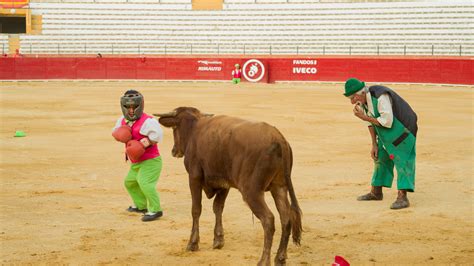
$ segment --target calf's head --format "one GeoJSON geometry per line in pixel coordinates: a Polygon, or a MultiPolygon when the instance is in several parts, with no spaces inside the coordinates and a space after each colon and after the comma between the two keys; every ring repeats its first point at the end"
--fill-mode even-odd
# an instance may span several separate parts
{"type": "Polygon", "coordinates": [[[160,124],[166,127],[173,129],[174,145],[172,151],[172,155],[175,157],[180,158],[184,156],[188,142],[193,132],[194,128],[196,124],[199,119],[205,116],[213,116],[211,115],[202,113],[197,109],[193,107],[179,107],[168,113],[158,114],[152,114],[155,116],[159,117],[160,124]]]}

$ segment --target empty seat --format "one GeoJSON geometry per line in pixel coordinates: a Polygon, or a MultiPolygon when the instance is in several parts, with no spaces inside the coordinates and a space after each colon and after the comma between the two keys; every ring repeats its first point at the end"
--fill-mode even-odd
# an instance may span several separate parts
{"type": "Polygon", "coordinates": [[[240,50],[244,53],[283,54],[299,53],[312,54],[402,54],[473,55],[474,37],[473,23],[474,7],[469,1],[452,1],[448,3],[429,2],[331,3],[321,3],[317,1],[281,0],[226,0],[222,11],[192,11],[191,0],[158,0],[154,1],[126,0],[96,0],[92,3],[82,0],[74,0],[74,3],[37,2],[29,4],[35,14],[43,15],[42,35],[21,35],[21,47],[23,53],[91,53],[97,51],[104,53],[151,53],[235,53],[240,50]]]}

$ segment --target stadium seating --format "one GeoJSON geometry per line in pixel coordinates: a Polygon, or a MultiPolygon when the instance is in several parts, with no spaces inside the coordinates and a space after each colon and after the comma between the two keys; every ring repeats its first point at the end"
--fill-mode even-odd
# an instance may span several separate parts
{"type": "Polygon", "coordinates": [[[43,15],[42,35],[21,35],[21,52],[25,54],[89,54],[93,53],[112,54],[348,54],[360,55],[371,54],[388,55],[392,54],[425,55],[474,55],[474,6],[470,1],[430,2],[379,2],[359,3],[355,1],[341,1],[342,3],[321,3],[326,1],[284,0],[236,0],[226,0],[222,11],[193,11],[190,0],[86,0],[69,0],[74,3],[47,1],[29,3],[33,13],[43,15]]]}
{"type": "Polygon", "coordinates": [[[2,51],[2,55],[6,53],[8,53],[9,49],[8,36],[7,34],[0,34],[0,44],[2,51]]]}

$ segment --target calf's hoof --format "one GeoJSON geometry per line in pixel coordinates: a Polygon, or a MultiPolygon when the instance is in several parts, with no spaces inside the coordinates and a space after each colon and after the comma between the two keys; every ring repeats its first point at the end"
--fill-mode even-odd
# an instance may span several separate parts
{"type": "Polygon", "coordinates": [[[186,250],[189,251],[198,251],[199,249],[199,244],[197,243],[188,243],[186,250]]]}
{"type": "Polygon", "coordinates": [[[278,266],[276,265],[281,266],[286,265],[286,258],[284,257],[282,258],[278,256],[276,256],[274,262],[275,266],[278,266]]]}
{"type": "Polygon", "coordinates": [[[214,240],[213,245],[213,249],[221,249],[224,245],[224,239],[223,237],[219,237],[215,239],[214,240]]]}
{"type": "Polygon", "coordinates": [[[261,259],[258,263],[257,265],[260,266],[270,266],[271,264],[269,259],[261,259]]]}

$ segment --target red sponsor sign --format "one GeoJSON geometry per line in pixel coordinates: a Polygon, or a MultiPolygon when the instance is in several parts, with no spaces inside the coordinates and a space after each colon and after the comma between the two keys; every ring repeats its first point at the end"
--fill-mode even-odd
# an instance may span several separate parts
{"type": "Polygon", "coordinates": [[[178,57],[174,58],[146,57],[105,57],[101,58],[67,57],[41,57],[37,58],[25,56],[16,58],[10,57],[0,58],[0,79],[145,79],[168,80],[225,80],[232,81],[232,71],[236,62],[242,66],[243,81],[253,82],[298,81],[337,81],[342,82],[351,77],[356,77],[367,82],[437,83],[446,84],[459,84],[474,85],[474,59],[469,57],[449,58],[412,58],[408,57],[372,58],[337,57],[309,58],[264,58],[260,59],[250,58],[194,58],[178,57]]]}
{"type": "Polygon", "coordinates": [[[197,61],[197,71],[200,72],[219,72],[223,70],[223,63],[221,60],[211,59],[202,59],[197,61]]]}

